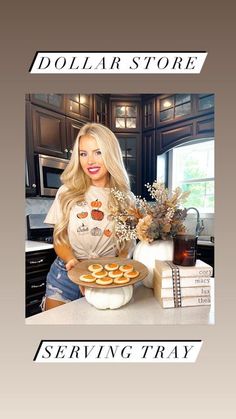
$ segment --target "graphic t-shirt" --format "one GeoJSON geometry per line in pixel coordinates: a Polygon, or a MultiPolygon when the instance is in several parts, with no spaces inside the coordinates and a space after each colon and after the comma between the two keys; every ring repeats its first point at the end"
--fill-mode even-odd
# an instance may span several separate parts
{"type": "MultiPolygon", "coordinates": [[[[113,222],[108,210],[108,199],[110,192],[110,188],[97,187],[92,185],[85,194],[85,200],[74,205],[70,212],[68,227],[68,236],[70,244],[75,254],[78,259],[83,259],[103,257],[113,257],[117,255],[117,249],[113,232],[113,222]]],[[[54,224],[58,223],[62,215],[62,212],[59,197],[61,192],[65,187],[61,186],[58,191],[54,201],[50,209],[44,222],[50,224],[54,224]]]]}

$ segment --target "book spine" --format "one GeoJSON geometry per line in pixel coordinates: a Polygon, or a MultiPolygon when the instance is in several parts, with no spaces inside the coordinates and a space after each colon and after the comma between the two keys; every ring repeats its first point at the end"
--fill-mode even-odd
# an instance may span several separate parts
{"type": "MultiPolygon", "coordinates": [[[[194,296],[210,296],[210,287],[206,286],[207,287],[187,287],[181,288],[181,298],[194,296]]],[[[159,289],[160,297],[163,298],[174,298],[174,294],[173,287],[171,288],[161,288],[159,289]]]]}
{"type": "MultiPolygon", "coordinates": [[[[182,267],[178,265],[172,265],[178,267],[180,277],[184,278],[185,277],[211,277],[213,273],[213,268],[208,265],[207,267],[200,266],[186,267],[182,267]]],[[[171,275],[171,269],[166,269],[162,271],[164,272],[159,272],[158,266],[158,262],[156,262],[155,269],[157,270],[158,274],[164,278],[172,276],[171,275]]]]}
{"type": "MultiPolygon", "coordinates": [[[[194,276],[196,277],[180,277],[180,286],[183,287],[193,287],[206,286],[210,286],[211,281],[211,277],[210,276],[204,277],[200,277],[194,276]]],[[[171,278],[161,278],[157,272],[158,271],[154,270],[154,280],[156,280],[161,283],[161,287],[164,288],[169,288],[173,287],[173,279],[171,278]]]]}
{"type": "MultiPolygon", "coordinates": [[[[206,305],[210,305],[211,304],[211,300],[209,296],[207,297],[183,297],[181,307],[200,306],[206,305]]],[[[160,301],[161,304],[163,308],[174,308],[175,306],[174,299],[172,298],[162,298],[160,301]]]]}

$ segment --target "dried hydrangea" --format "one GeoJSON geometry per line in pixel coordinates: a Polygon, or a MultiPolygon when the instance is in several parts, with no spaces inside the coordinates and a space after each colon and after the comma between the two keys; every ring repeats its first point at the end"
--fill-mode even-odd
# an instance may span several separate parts
{"type": "Polygon", "coordinates": [[[139,196],[135,197],[135,201],[132,205],[126,194],[115,189],[111,191],[118,203],[117,207],[113,207],[111,212],[115,223],[115,230],[117,238],[120,242],[137,238],[142,241],[151,242],[158,239],[166,240],[173,237],[177,234],[186,230],[182,221],[186,218],[187,212],[185,208],[180,208],[189,195],[189,192],[183,192],[178,186],[172,193],[167,189],[163,183],[154,181],[152,185],[146,184],[149,193],[154,202],[149,202],[139,196]]]}

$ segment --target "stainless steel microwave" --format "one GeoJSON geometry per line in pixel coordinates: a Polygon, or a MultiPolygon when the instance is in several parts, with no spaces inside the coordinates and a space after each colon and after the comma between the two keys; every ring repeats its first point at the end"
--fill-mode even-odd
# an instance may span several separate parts
{"type": "Polygon", "coordinates": [[[36,156],[37,162],[37,183],[39,195],[42,196],[54,197],[58,189],[61,185],[60,177],[62,173],[68,164],[68,160],[51,156],[43,155],[40,154],[36,156]]]}

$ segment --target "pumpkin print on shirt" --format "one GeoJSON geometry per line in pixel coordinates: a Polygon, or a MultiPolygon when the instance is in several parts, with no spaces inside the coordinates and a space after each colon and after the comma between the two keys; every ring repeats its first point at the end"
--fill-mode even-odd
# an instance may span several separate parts
{"type": "Polygon", "coordinates": [[[96,200],[91,202],[91,207],[93,208],[91,212],[91,218],[94,220],[98,221],[102,221],[104,217],[104,212],[99,209],[102,205],[102,202],[97,199],[96,200]]]}
{"type": "Polygon", "coordinates": [[[87,217],[88,216],[88,212],[87,211],[83,211],[79,213],[78,212],[77,216],[79,219],[83,219],[87,217]]]}
{"type": "Polygon", "coordinates": [[[113,219],[107,216],[109,215],[108,201],[110,190],[105,188],[91,186],[85,194],[85,200],[78,202],[71,208],[70,217],[68,225],[68,236],[72,248],[77,258],[82,259],[86,259],[102,257],[117,256],[117,247],[113,232],[113,219]]]}
{"type": "Polygon", "coordinates": [[[100,228],[96,227],[94,227],[90,232],[92,236],[101,236],[102,234],[102,230],[100,228]]]}
{"type": "Polygon", "coordinates": [[[111,230],[107,228],[108,229],[103,230],[105,231],[103,232],[106,237],[111,237],[112,233],[112,231],[111,230]]]}

